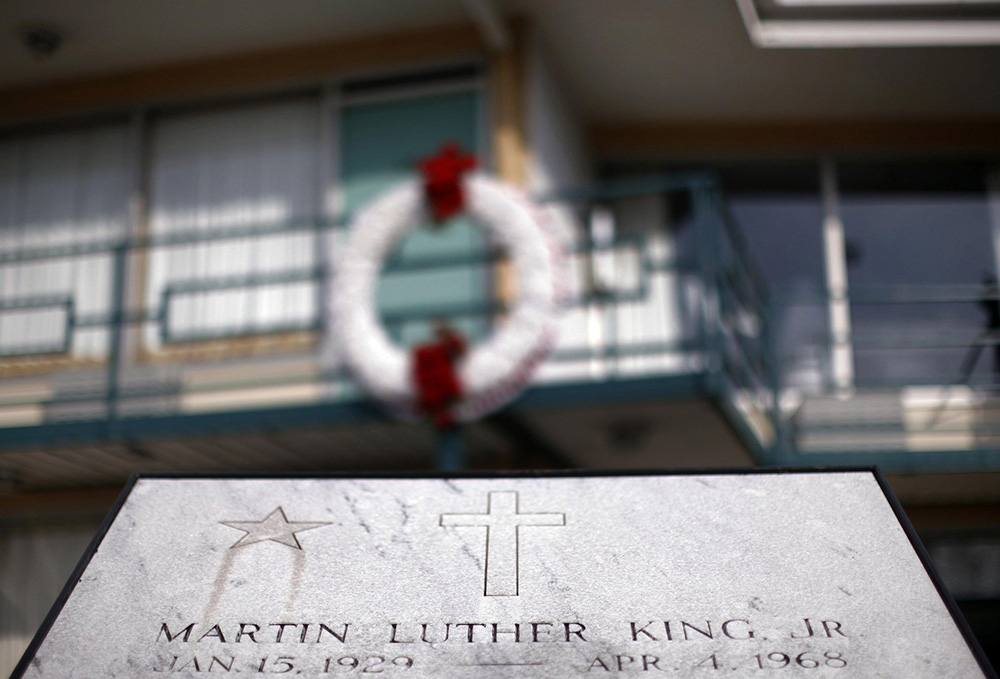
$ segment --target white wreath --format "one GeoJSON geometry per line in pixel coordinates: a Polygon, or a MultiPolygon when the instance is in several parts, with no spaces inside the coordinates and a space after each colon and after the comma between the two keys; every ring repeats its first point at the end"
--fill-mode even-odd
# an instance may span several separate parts
{"type": "MultiPolygon", "coordinates": [[[[479,344],[471,347],[459,361],[456,369],[464,392],[450,410],[457,421],[468,421],[500,407],[520,391],[555,343],[558,310],[565,298],[566,267],[564,241],[535,216],[535,207],[515,189],[483,175],[464,177],[465,210],[510,257],[518,280],[518,297],[510,314],[493,334],[479,344]]],[[[353,222],[335,273],[331,297],[333,326],[346,364],[365,391],[404,417],[416,417],[418,396],[412,380],[411,355],[390,340],[379,320],[374,302],[380,270],[401,237],[429,218],[422,186],[415,180],[387,193],[361,212],[353,222]]]]}

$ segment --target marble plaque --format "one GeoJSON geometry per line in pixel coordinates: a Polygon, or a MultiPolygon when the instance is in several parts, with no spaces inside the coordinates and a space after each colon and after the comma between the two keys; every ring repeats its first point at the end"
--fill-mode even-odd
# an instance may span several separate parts
{"type": "Polygon", "coordinates": [[[220,676],[382,677],[386,679],[570,677],[793,677],[942,679],[992,676],[921,556],[922,551],[879,476],[873,470],[808,470],[649,475],[568,475],[461,477],[194,478],[144,476],[135,480],[13,676],[66,679],[220,676]]]}

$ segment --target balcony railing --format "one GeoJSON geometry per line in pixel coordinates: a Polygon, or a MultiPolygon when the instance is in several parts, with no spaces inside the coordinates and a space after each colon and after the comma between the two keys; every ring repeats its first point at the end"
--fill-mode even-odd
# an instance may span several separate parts
{"type": "MultiPolygon", "coordinates": [[[[1000,466],[1000,381],[1000,365],[992,366],[994,347],[1000,345],[998,330],[984,327],[980,305],[1000,302],[997,291],[977,286],[938,285],[901,285],[893,286],[854,286],[847,295],[854,319],[851,333],[839,336],[825,331],[781,350],[778,390],[785,395],[782,413],[786,436],[783,447],[805,461],[848,463],[853,459],[872,460],[899,471],[919,471],[927,469],[993,469],[1000,466]],[[846,387],[838,377],[830,359],[836,348],[848,348],[853,356],[853,372],[846,387]],[[802,373],[811,373],[812,380],[802,380],[802,373]]],[[[800,308],[827,309],[829,304],[845,300],[817,289],[784,296],[780,303],[786,314],[800,308]]]]}
{"type": "MultiPolygon", "coordinates": [[[[572,253],[578,288],[566,313],[562,343],[535,379],[524,402],[530,405],[556,386],[588,392],[596,402],[630,385],[650,395],[712,397],[760,461],[765,464],[874,463],[904,469],[1000,467],[1000,401],[994,401],[992,377],[928,376],[896,381],[857,375],[848,388],[832,379],[828,357],[837,344],[850,344],[854,350],[914,351],[923,348],[993,346],[998,338],[929,327],[926,335],[866,336],[861,328],[848,336],[782,346],[781,330],[789,309],[808,304],[825,311],[831,300],[822,292],[803,299],[771,294],[726,206],[719,184],[708,174],[673,174],[538,195],[541,203],[584,216],[596,205],[615,209],[632,200],[683,195],[689,202],[693,247],[678,255],[657,226],[621,223],[611,239],[580,235],[572,253]]],[[[36,344],[0,344],[0,447],[28,447],[60,442],[110,441],[224,429],[227,423],[289,425],[312,413],[327,423],[377,418],[339,364],[322,312],[330,286],[331,269],[318,246],[312,265],[235,275],[205,276],[167,282],[148,304],[136,288],[153,253],[207,243],[242,242],[303,233],[335,248],[348,219],[312,220],[131,237],[0,253],[0,267],[88,259],[106,262],[110,293],[102,307],[83,310],[73,294],[27,296],[0,301],[0,322],[14,314],[46,314],[51,336],[36,344]],[[277,322],[218,328],[176,323],[176,307],[201,296],[239,293],[299,285],[316,297],[308,312],[277,322]],[[107,348],[85,361],[74,361],[74,341],[82,330],[97,334],[107,348]],[[275,338],[254,359],[241,358],[239,339],[275,338]],[[270,350],[297,335],[294,351],[270,350]],[[147,349],[146,337],[154,337],[157,351],[147,349]],[[170,353],[178,347],[203,351],[170,353]]],[[[442,317],[497,322],[505,310],[501,302],[487,298],[475,303],[410,305],[385,311],[382,316],[391,333],[415,322],[442,317]]],[[[983,301],[982,290],[934,288],[852,289],[850,305],[967,304],[983,301]]],[[[501,253],[485,252],[390,259],[383,276],[461,267],[491,270],[501,253]]]]}

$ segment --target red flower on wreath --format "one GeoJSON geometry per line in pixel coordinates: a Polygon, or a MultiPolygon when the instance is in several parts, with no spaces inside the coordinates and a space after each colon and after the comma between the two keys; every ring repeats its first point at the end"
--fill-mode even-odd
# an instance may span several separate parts
{"type": "Polygon", "coordinates": [[[456,362],[466,353],[467,345],[464,337],[444,323],[440,321],[436,328],[437,340],[416,346],[413,351],[413,379],[417,390],[420,410],[430,416],[439,430],[454,426],[454,417],[451,411],[451,406],[462,398],[463,390],[456,368],[456,362]]]}
{"type": "Polygon", "coordinates": [[[463,153],[456,143],[448,143],[443,146],[438,154],[420,162],[419,168],[424,178],[424,190],[435,222],[442,222],[461,212],[466,204],[460,176],[476,167],[476,160],[474,156],[463,153]]]}

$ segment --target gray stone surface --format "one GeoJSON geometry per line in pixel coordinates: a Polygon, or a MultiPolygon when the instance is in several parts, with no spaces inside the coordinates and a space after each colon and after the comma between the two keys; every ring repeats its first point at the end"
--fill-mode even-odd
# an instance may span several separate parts
{"type": "Polygon", "coordinates": [[[138,481],[24,676],[34,678],[152,677],[218,675],[383,676],[388,679],[599,676],[932,678],[984,676],[871,473],[831,473],[495,479],[319,479],[265,480],[146,479],[138,481]]]}

